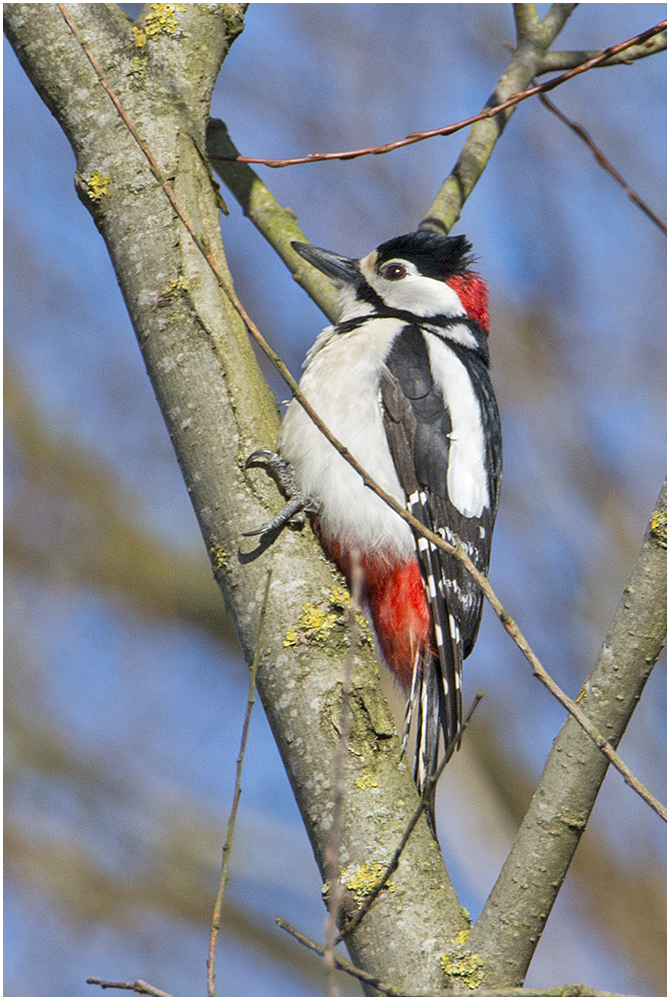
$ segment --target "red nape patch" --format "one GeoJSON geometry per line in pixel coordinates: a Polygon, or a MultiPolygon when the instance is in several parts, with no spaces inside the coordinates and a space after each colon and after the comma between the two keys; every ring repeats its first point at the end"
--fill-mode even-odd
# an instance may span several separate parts
{"type": "Polygon", "coordinates": [[[469,317],[477,322],[488,335],[489,332],[488,295],[489,290],[485,281],[474,273],[452,276],[446,282],[457,294],[469,317]]]}
{"type": "MultiPolygon", "coordinates": [[[[410,691],[414,665],[417,654],[432,646],[432,626],[430,610],[426,598],[418,561],[392,564],[382,556],[362,556],[361,561],[364,579],[364,599],[369,609],[381,649],[388,666],[406,693],[410,691]]],[[[338,543],[327,543],[321,538],[324,547],[343,573],[351,588],[351,554],[338,543]]]]}

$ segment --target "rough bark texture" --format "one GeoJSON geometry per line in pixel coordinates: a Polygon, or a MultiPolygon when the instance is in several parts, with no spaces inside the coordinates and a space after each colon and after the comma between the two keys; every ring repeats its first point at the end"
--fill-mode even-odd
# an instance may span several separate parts
{"type": "MultiPolygon", "coordinates": [[[[263,472],[244,473],[244,458],[257,447],[274,447],[279,421],[276,403],[260,374],[244,327],[162,191],[56,4],[9,4],[4,7],[6,33],[27,73],[68,136],[77,159],[76,187],[107,244],[156,395],[164,416],[227,607],[248,661],[253,655],[267,562],[273,563],[273,579],[257,685],[322,872],[333,811],[333,755],[338,733],[346,635],[341,597],[329,598],[331,588],[342,586],[308,531],[287,531],[264,553],[241,534],[263,522],[282,502],[263,472]]],[[[81,4],[67,8],[138,131],[173,185],[181,205],[225,272],[216,195],[204,157],[209,98],[223,57],[242,25],[243,5],[188,5],[176,22],[166,23],[137,46],[130,20],[113,4],[81,4]]],[[[413,836],[393,881],[396,890],[385,892],[348,945],[355,963],[409,994],[441,992],[444,977],[438,958],[465,923],[438,849],[423,821],[413,836]]],[[[369,644],[358,651],[353,663],[354,721],[345,768],[346,797],[339,862],[352,871],[389,860],[418,801],[408,766],[399,762],[399,742],[379,685],[373,649],[369,644]]]]}

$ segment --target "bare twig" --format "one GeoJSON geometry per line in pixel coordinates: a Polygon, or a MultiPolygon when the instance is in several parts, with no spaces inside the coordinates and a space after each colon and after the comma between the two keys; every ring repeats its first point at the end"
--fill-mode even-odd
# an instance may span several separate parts
{"type": "Polygon", "coordinates": [[[134,982],[120,982],[104,980],[98,977],[89,977],[85,980],[88,984],[97,985],[104,989],[110,988],[131,991],[143,995],[147,995],[157,997],[171,997],[172,995],[148,984],[142,980],[138,980],[134,982]]]}
{"type": "MultiPolygon", "coordinates": [[[[461,561],[489,601],[503,625],[533,668],[533,672],[575,719],[627,782],[663,819],[667,821],[667,810],[632,773],[609,743],[595,729],[583,712],[560,688],[544,669],[517,625],[497,597],[488,580],[472,563],[459,540],[453,545],[427,529],[388,494],[380,488],[345,447],[328,429],[305,398],[280,356],[272,349],[248,315],[233,290],[228,284],[211,251],[181,208],[174,192],[149,149],[139,136],[118,99],[105,79],[95,59],[62,5],[57,4],[72,32],[79,41],[101,82],[148,161],[151,170],[189,234],[207,262],[221,288],[246,325],[250,334],[258,343],[290,387],[296,399],[324,435],[342,456],[359,474],[367,487],[373,491],[417,532],[425,537],[433,544],[461,561]]],[[[524,93],[528,96],[556,86],[566,78],[585,71],[602,62],[607,55],[652,36],[665,28],[666,22],[662,23],[633,39],[607,50],[599,57],[554,80],[524,93]]]]}
{"type": "Polygon", "coordinates": [[[573,67],[559,76],[521,92],[512,95],[505,101],[457,123],[436,129],[413,133],[402,139],[377,146],[332,153],[315,153],[300,157],[289,158],[235,157],[213,157],[232,162],[263,165],[273,168],[280,168],[294,165],[334,160],[348,160],[367,155],[380,155],[433,137],[451,135],[480,121],[491,118],[533,96],[553,89],[578,75],[599,66],[633,46],[640,45],[667,29],[667,21],[663,21],[652,28],[628,40],[604,50],[573,67]]]}
{"type": "Polygon", "coordinates": [[[646,204],[618,172],[598,147],[583,127],[570,119],[545,95],[541,94],[539,98],[541,103],[551,111],[578,136],[583,140],[592,152],[597,163],[617,181],[631,200],[660,228],[667,237],[667,226],[646,204]]]}
{"type": "MultiPolygon", "coordinates": [[[[418,228],[445,234],[449,232],[459,218],[464,205],[481,177],[504,130],[518,108],[515,104],[494,118],[477,121],[470,129],[455,163],[426,212],[418,228]]],[[[512,57],[500,76],[490,96],[484,104],[484,112],[535,84],[535,76],[543,55],[553,43],[578,5],[574,3],[553,3],[541,21],[534,3],[516,3],[511,6],[515,15],[516,45],[512,49],[512,57]]]]}
{"type": "MultiPolygon", "coordinates": [[[[334,959],[336,967],[340,970],[345,972],[382,993],[389,996],[404,996],[394,986],[384,983],[368,974],[336,953],[334,959]]],[[[275,920],[278,926],[288,932],[299,942],[323,957],[325,951],[325,946],[319,944],[281,918],[276,916],[275,920]]]]}
{"type": "Polygon", "coordinates": [[[459,732],[446,749],[443,759],[434,775],[427,781],[422,793],[421,800],[410,821],[396,849],[392,858],[378,883],[371,889],[363,904],[341,930],[338,940],[342,940],[356,929],[370,910],[375,900],[386,885],[397,868],[403,851],[418,821],[429,805],[442,772],[453,755],[454,750],[477,707],[484,695],[484,691],[478,691],[474,700],[463,721],[459,732]]]}
{"type": "Polygon", "coordinates": [[[223,861],[219,887],[212,918],[207,966],[209,996],[216,996],[215,985],[215,957],[216,945],[221,923],[221,913],[229,871],[232,844],[236,819],[241,793],[241,779],[251,714],[255,698],[255,685],[261,646],[262,632],[267,606],[272,573],[271,567],[268,566],[263,600],[259,615],[258,636],[252,664],[250,668],[247,706],[243,727],[239,754],[237,760],[236,780],[233,801],[227,827],[226,838],[223,849],[223,861]]]}
{"type": "Polygon", "coordinates": [[[351,679],[354,655],[359,642],[360,630],[357,615],[360,605],[363,577],[360,552],[353,549],[351,562],[352,572],[352,583],[348,613],[349,647],[345,660],[340,728],[340,733],[333,763],[335,792],[330,840],[326,852],[327,879],[329,883],[328,914],[325,922],[326,938],[326,949],[324,953],[324,963],[328,972],[329,996],[339,996],[335,976],[335,947],[339,939],[337,933],[339,913],[343,895],[339,859],[344,788],[343,772],[348,740],[352,722],[351,711],[352,684],[351,679]]]}

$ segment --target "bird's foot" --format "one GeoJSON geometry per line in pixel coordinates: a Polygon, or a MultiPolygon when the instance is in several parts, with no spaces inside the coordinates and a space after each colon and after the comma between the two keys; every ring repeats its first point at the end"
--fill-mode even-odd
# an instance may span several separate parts
{"type": "Polygon", "coordinates": [[[293,469],[282,457],[275,453],[265,450],[259,450],[252,453],[246,460],[245,469],[255,465],[264,465],[277,483],[281,491],[288,500],[288,504],[273,518],[256,529],[242,533],[246,536],[256,536],[279,530],[289,523],[298,528],[304,524],[306,514],[316,511],[309,498],[298,490],[293,469]]]}

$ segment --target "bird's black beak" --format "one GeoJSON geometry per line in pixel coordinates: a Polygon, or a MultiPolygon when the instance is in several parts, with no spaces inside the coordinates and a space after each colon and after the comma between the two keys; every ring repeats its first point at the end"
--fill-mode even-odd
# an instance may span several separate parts
{"type": "Polygon", "coordinates": [[[292,242],[291,247],[302,257],[333,280],[342,285],[355,283],[360,276],[358,261],[306,243],[292,242]]]}

